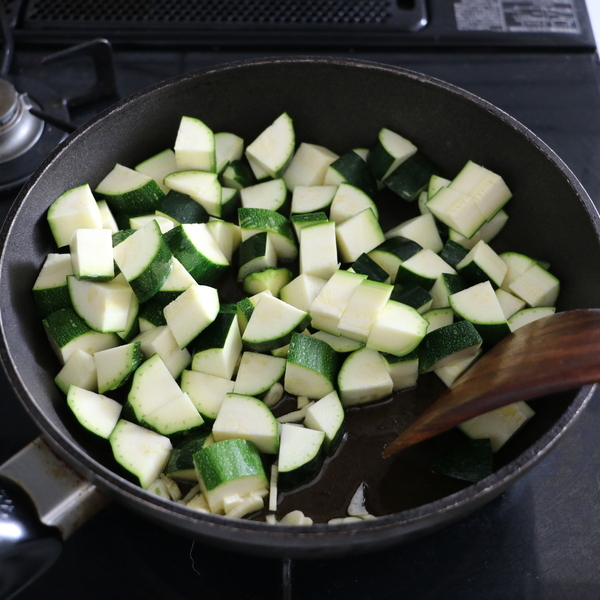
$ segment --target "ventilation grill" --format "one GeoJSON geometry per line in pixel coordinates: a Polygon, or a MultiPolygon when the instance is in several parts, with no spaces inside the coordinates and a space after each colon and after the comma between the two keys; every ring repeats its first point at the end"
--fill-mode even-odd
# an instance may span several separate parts
{"type": "Polygon", "coordinates": [[[24,12],[24,28],[46,30],[72,28],[87,28],[104,29],[108,33],[113,29],[136,31],[149,30],[238,30],[242,31],[267,29],[271,31],[310,30],[314,31],[360,29],[400,31],[415,30],[424,20],[424,0],[179,0],[30,0],[24,12]]]}

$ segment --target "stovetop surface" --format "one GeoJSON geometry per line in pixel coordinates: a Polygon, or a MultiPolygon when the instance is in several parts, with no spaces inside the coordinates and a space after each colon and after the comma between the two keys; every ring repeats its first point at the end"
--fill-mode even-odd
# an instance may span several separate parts
{"type": "MultiPolygon", "coordinates": [[[[380,553],[328,561],[295,561],[292,566],[293,600],[338,598],[475,599],[543,599],[600,598],[600,537],[600,513],[596,507],[599,489],[600,446],[596,441],[600,425],[600,405],[596,394],[587,409],[550,455],[500,497],[462,521],[427,537],[380,553]]],[[[269,599],[281,598],[281,562],[220,551],[163,530],[113,503],[68,540],[57,565],[18,596],[24,600],[84,598],[88,600],[138,598],[269,599]]],[[[525,124],[555,150],[580,179],[594,201],[600,205],[600,97],[597,55],[592,52],[454,52],[356,52],[355,57],[403,66],[453,83],[489,100],[525,124]]],[[[128,50],[116,54],[118,82],[122,97],[171,76],[242,57],[239,52],[155,52],[128,50]]],[[[0,463],[36,436],[38,432],[8,388],[5,378],[1,373],[0,463]]],[[[36,60],[45,53],[41,49],[14,56],[13,72],[33,76],[40,70],[64,96],[72,92],[73,77],[80,73],[80,64],[38,67],[36,60]]],[[[73,111],[74,122],[83,123],[98,108],[73,111]]],[[[0,202],[0,217],[5,216],[9,201],[0,202]]],[[[245,53],[243,58],[276,53],[245,53]]]]}

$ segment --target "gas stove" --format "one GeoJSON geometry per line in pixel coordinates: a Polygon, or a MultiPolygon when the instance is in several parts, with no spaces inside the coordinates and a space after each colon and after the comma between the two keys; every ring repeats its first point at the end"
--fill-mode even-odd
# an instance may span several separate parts
{"type": "MultiPolygon", "coordinates": [[[[531,129],[565,161],[600,207],[600,73],[594,38],[583,0],[421,0],[240,1],[118,2],[19,0],[5,3],[4,52],[0,75],[0,218],[4,218],[22,183],[68,133],[116,101],[162,80],[223,62],[258,57],[295,54],[351,56],[413,69],[460,86],[499,106],[531,129]]],[[[283,562],[218,550],[163,531],[117,505],[110,505],[68,540],[57,564],[18,596],[23,599],[170,598],[282,598],[306,599],[345,598],[470,599],[599,597],[600,585],[597,496],[600,449],[595,441],[600,422],[599,402],[592,401],[579,421],[547,458],[500,497],[468,518],[437,533],[382,553],[336,560],[283,562]]],[[[0,462],[6,459],[38,434],[1,374],[0,462]]]]}

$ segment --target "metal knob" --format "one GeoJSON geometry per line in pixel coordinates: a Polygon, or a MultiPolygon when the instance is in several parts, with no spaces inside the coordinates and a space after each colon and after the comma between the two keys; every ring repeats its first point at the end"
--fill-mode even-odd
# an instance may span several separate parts
{"type": "Polygon", "coordinates": [[[6,80],[0,79],[0,164],[9,161],[25,153],[36,143],[42,134],[44,127],[44,122],[32,115],[29,111],[32,104],[27,94],[19,94],[12,84],[6,80]]]}

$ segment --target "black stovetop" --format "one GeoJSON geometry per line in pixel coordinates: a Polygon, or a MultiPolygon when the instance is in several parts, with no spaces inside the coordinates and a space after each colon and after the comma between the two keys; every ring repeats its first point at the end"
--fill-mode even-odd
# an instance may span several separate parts
{"type": "MultiPolygon", "coordinates": [[[[462,521],[427,537],[380,553],[340,560],[295,561],[292,566],[293,600],[341,598],[393,599],[563,599],[600,597],[600,537],[600,514],[598,510],[600,447],[596,440],[600,425],[600,406],[597,393],[584,413],[549,456],[500,497],[462,521]]],[[[113,503],[69,539],[57,564],[18,597],[24,600],[136,598],[181,600],[200,597],[204,600],[281,598],[281,562],[274,560],[243,556],[211,548],[163,530],[113,503]]],[[[600,207],[600,73],[598,59],[587,32],[580,43],[549,49],[547,44],[526,49],[468,48],[431,47],[418,49],[356,49],[352,56],[403,66],[456,84],[494,103],[525,124],[553,148],[579,178],[594,201],[600,207]]],[[[163,79],[220,62],[261,55],[283,54],[282,48],[260,51],[195,48],[189,51],[173,48],[160,50],[123,45],[115,53],[119,89],[123,97],[163,79]]],[[[3,412],[0,421],[0,462],[7,458],[38,434],[10,390],[2,373],[0,382],[3,412]]],[[[24,53],[17,44],[12,70],[15,74],[32,76],[43,73],[64,96],[73,92],[73,81],[82,72],[80,61],[42,67],[36,61],[52,49],[23,43],[24,53]]],[[[74,121],[81,123],[94,114],[98,107],[73,110],[74,121]]],[[[10,199],[0,202],[0,216],[5,216],[10,199]]],[[[347,54],[347,50],[336,48],[326,54],[347,54]]]]}

